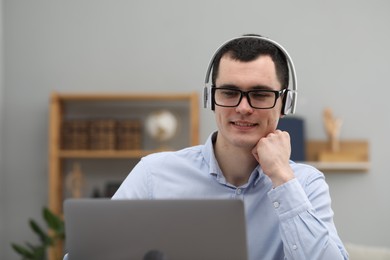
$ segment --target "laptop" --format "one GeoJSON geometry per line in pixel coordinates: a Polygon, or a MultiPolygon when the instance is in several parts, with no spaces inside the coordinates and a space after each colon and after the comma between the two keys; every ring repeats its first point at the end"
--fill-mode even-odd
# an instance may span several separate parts
{"type": "Polygon", "coordinates": [[[222,260],[247,260],[246,228],[243,202],[239,200],[121,200],[99,199],[69,199],[64,202],[64,210],[66,241],[65,247],[68,254],[68,260],[83,260],[88,259],[101,260],[222,260]]]}

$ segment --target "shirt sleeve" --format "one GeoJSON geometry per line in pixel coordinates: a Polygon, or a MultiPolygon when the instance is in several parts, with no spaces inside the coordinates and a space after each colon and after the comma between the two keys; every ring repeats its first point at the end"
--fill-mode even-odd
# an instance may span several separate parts
{"type": "Polygon", "coordinates": [[[331,208],[331,201],[329,193],[329,189],[322,174],[318,174],[301,184],[296,178],[286,183],[271,190],[268,195],[280,220],[280,231],[284,246],[285,255],[285,259],[292,260],[314,259],[323,260],[327,260],[348,259],[348,255],[337,233],[333,220],[333,212],[331,208]]]}
{"type": "Polygon", "coordinates": [[[151,182],[150,172],[148,167],[143,158],[141,161],[133,168],[131,172],[122,183],[116,192],[111,199],[152,199],[151,182]]]}

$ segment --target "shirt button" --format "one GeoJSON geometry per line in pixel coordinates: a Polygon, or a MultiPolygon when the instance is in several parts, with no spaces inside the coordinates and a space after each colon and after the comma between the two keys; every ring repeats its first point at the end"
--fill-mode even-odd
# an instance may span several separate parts
{"type": "Polygon", "coordinates": [[[241,194],[242,192],[242,190],[241,189],[237,189],[236,192],[237,194],[241,194]]]}
{"type": "Polygon", "coordinates": [[[274,208],[279,208],[280,204],[280,203],[276,201],[274,202],[273,203],[274,208]]]}
{"type": "Polygon", "coordinates": [[[293,250],[296,250],[298,248],[297,245],[294,244],[292,247],[293,250]]]}

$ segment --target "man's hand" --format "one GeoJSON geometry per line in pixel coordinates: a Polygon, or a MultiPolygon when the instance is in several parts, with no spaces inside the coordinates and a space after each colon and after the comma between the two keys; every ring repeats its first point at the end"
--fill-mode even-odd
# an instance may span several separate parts
{"type": "Polygon", "coordinates": [[[291,156],[291,150],[290,137],[288,132],[277,130],[274,132],[269,134],[265,137],[261,138],[255,147],[253,148],[252,153],[261,166],[265,174],[270,178],[273,183],[274,187],[276,187],[294,178],[294,174],[289,164],[290,154],[291,156]]]}

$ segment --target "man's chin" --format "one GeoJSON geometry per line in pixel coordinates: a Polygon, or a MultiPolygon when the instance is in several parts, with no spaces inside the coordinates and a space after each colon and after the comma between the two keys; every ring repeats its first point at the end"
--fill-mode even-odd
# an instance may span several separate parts
{"type": "Polygon", "coordinates": [[[258,140],[254,140],[242,139],[242,137],[240,141],[240,139],[235,140],[234,144],[235,146],[243,149],[252,150],[257,144],[258,140]]]}
{"type": "Polygon", "coordinates": [[[231,133],[225,133],[225,135],[220,136],[231,145],[237,148],[243,149],[252,150],[254,146],[256,146],[260,138],[260,136],[256,135],[252,135],[239,133],[235,133],[229,132],[231,133]]]}

